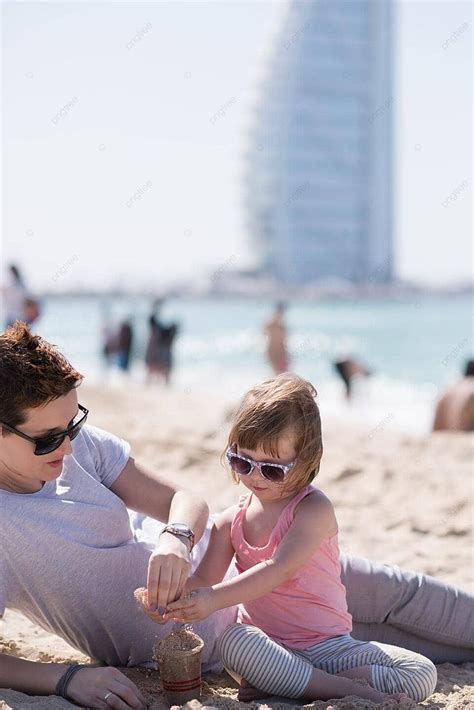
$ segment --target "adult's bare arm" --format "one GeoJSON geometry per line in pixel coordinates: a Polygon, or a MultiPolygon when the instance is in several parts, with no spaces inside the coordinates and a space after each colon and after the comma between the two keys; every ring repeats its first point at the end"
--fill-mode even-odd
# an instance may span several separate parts
{"type": "MultiPolygon", "coordinates": [[[[116,668],[108,667],[91,668],[82,668],[74,675],[67,689],[68,696],[81,705],[93,708],[104,708],[105,704],[103,699],[108,692],[113,692],[109,697],[108,702],[109,707],[118,707],[135,710],[144,710],[146,706],[145,701],[137,687],[116,668]]],[[[64,664],[42,663],[29,661],[5,654],[0,654],[0,687],[11,689],[34,695],[54,695],[57,683],[69,666],[64,664]]]]}
{"type": "MultiPolygon", "coordinates": [[[[195,542],[200,539],[204,531],[209,513],[208,507],[203,498],[194,492],[186,490],[130,458],[122,472],[111,487],[112,491],[124,501],[127,507],[164,522],[183,523],[195,532],[195,542]]],[[[184,538],[165,533],[158,538],[149,562],[147,583],[148,601],[151,610],[164,609],[169,602],[180,596],[191,570],[190,543],[184,538]]]]}

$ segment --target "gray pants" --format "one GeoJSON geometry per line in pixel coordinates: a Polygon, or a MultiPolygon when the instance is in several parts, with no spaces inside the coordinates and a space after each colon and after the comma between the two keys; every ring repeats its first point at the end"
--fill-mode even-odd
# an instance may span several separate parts
{"type": "Polygon", "coordinates": [[[424,655],[436,663],[459,663],[474,661],[474,596],[427,575],[402,570],[397,566],[380,563],[342,553],[340,559],[342,570],[342,580],[346,588],[348,608],[353,618],[353,630],[351,634],[354,638],[365,641],[376,641],[405,648],[424,655]]]}

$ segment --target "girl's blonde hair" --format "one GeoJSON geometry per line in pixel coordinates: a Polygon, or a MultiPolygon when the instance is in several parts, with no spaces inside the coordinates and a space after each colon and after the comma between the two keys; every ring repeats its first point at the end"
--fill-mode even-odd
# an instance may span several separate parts
{"type": "MultiPolygon", "coordinates": [[[[310,483],[318,473],[323,450],[320,414],[315,400],[317,393],[311,383],[296,375],[285,373],[256,385],[246,393],[234,417],[227,445],[254,450],[260,445],[267,454],[274,458],[278,458],[278,439],[289,430],[293,430],[295,435],[296,463],[285,482],[281,487],[284,494],[300,490],[310,483]]],[[[235,483],[240,480],[236,474],[232,473],[235,483]]]]}

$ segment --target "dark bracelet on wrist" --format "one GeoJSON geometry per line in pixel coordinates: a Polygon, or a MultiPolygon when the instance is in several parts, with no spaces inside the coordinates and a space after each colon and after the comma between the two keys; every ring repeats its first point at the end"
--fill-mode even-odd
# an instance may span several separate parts
{"type": "Polygon", "coordinates": [[[63,697],[68,700],[70,699],[67,694],[67,689],[71,680],[76,673],[83,668],[92,667],[87,664],[74,664],[69,667],[61,677],[58,682],[55,689],[55,694],[63,697]]]}

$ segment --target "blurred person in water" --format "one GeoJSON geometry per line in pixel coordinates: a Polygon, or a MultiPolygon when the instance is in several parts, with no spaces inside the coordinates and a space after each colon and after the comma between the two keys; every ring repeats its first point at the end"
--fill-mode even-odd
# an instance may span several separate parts
{"type": "Polygon", "coordinates": [[[340,359],[333,363],[335,370],[341,378],[345,387],[345,395],[347,400],[350,401],[353,394],[353,384],[354,378],[360,377],[367,378],[373,373],[351,357],[346,357],[340,359]]]}
{"type": "Polygon", "coordinates": [[[439,400],[436,407],[433,427],[433,431],[463,431],[467,432],[474,431],[474,359],[470,359],[466,363],[464,371],[464,376],[458,381],[447,388],[439,400]]]}
{"type": "Polygon", "coordinates": [[[286,372],[289,368],[289,360],[287,344],[287,335],[286,326],[284,321],[285,305],[283,302],[278,302],[272,317],[264,326],[264,332],[267,341],[266,348],[266,355],[274,373],[279,374],[286,372]]]}

